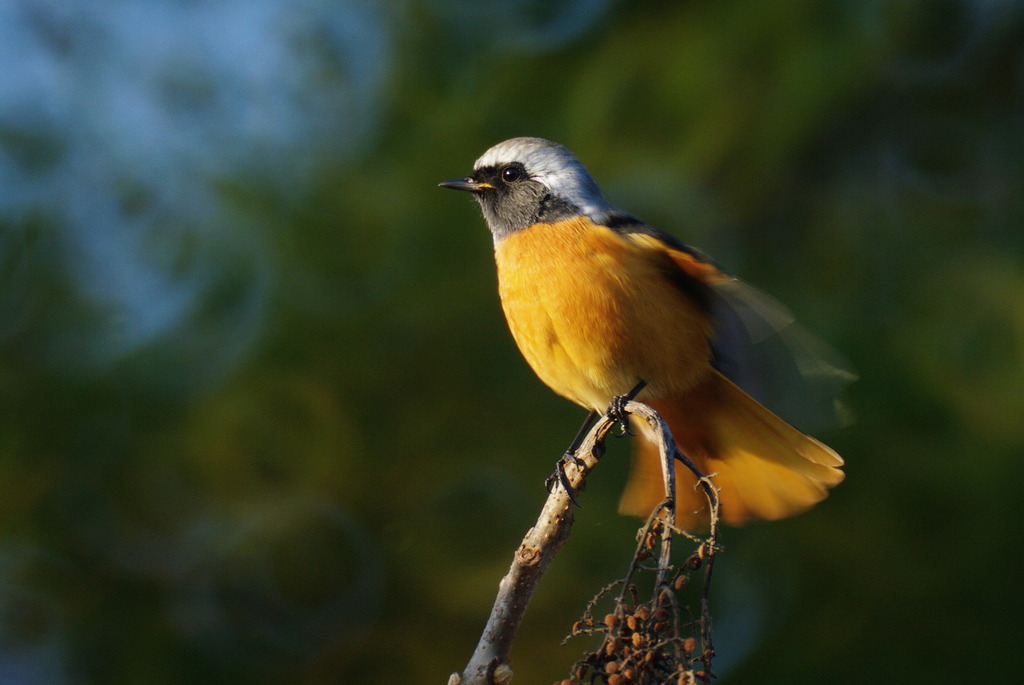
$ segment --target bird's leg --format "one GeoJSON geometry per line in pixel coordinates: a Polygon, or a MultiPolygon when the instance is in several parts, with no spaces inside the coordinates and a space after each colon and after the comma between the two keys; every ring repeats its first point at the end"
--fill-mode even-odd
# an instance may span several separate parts
{"type": "Polygon", "coordinates": [[[621,424],[621,428],[620,437],[627,435],[634,435],[629,426],[629,416],[625,409],[626,404],[634,399],[647,385],[646,381],[640,380],[636,386],[626,394],[613,397],[609,407],[607,411],[607,415],[621,424]]]}
{"type": "Polygon", "coordinates": [[[573,490],[568,481],[565,471],[565,463],[572,461],[578,466],[582,465],[581,460],[575,455],[582,443],[587,432],[595,421],[598,415],[595,410],[591,410],[588,414],[566,451],[556,464],[555,472],[545,480],[545,485],[550,493],[556,482],[564,488],[570,501],[577,507],[582,507],[575,498],[573,490]]]}
{"type": "MultiPolygon", "coordinates": [[[[556,483],[564,489],[571,503],[578,507],[582,507],[576,499],[573,489],[569,483],[565,470],[565,464],[571,461],[578,466],[582,465],[576,454],[588,431],[594,423],[598,416],[597,411],[591,409],[566,451],[556,464],[556,468],[553,474],[546,479],[545,486],[550,493],[556,483]]],[[[613,397],[607,413],[610,418],[621,423],[622,427],[622,435],[633,435],[629,427],[629,416],[625,409],[626,404],[634,399],[647,385],[646,381],[640,380],[637,385],[626,394],[613,397]]]]}

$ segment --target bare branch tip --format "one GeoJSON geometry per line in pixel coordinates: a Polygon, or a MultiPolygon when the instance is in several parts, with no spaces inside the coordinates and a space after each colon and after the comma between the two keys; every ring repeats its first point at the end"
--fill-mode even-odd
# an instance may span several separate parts
{"type": "Polygon", "coordinates": [[[494,670],[492,678],[494,685],[507,685],[511,682],[513,675],[512,668],[506,663],[501,663],[494,670]]]}

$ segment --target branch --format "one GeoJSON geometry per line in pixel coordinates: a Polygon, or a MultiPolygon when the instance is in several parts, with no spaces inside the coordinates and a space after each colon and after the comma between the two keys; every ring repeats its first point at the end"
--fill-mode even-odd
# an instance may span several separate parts
{"type": "MultiPolygon", "coordinates": [[[[574,520],[574,512],[566,489],[555,485],[547,498],[536,523],[527,533],[515,554],[509,571],[499,584],[499,591],[487,623],[476,649],[464,671],[450,675],[449,685],[505,685],[511,680],[512,674],[508,661],[512,643],[538,582],[553,558],[564,545],[574,520]]],[[[605,414],[590,430],[575,454],[576,459],[567,459],[563,462],[567,481],[574,491],[579,492],[591,470],[596,466],[604,452],[604,439],[617,422],[605,414]]]]}
{"type": "MultiPolygon", "coordinates": [[[[463,672],[451,674],[448,685],[508,685],[513,675],[509,662],[511,646],[530,600],[545,570],[566,541],[574,519],[574,511],[565,488],[556,486],[546,500],[536,523],[527,533],[515,554],[509,571],[499,584],[499,591],[487,623],[475,651],[463,672]]],[[[712,520],[711,537],[701,546],[708,549],[701,622],[705,672],[710,673],[711,646],[710,639],[710,617],[707,611],[711,564],[715,548],[718,504],[715,488],[676,447],[668,427],[655,411],[642,403],[631,401],[624,405],[624,411],[646,421],[654,429],[662,459],[666,498],[644,527],[638,550],[645,548],[645,539],[660,531],[662,545],[654,593],[656,598],[671,590],[668,583],[672,534],[679,531],[675,526],[675,470],[673,458],[679,459],[694,472],[709,498],[712,520]]],[[[581,490],[590,472],[603,456],[605,439],[618,421],[605,414],[589,431],[574,456],[563,461],[567,482],[575,493],[581,490]]],[[[629,576],[636,570],[640,557],[635,555],[629,576]]],[[[631,586],[627,577],[622,592],[631,586]]],[[[617,605],[623,605],[621,594],[617,605]]]]}

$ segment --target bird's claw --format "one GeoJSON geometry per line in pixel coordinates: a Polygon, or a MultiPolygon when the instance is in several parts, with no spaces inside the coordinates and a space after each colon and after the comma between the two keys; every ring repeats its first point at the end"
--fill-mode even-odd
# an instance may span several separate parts
{"type": "Polygon", "coordinates": [[[577,507],[582,508],[582,505],[576,500],[574,490],[568,480],[568,477],[565,471],[565,464],[570,461],[579,468],[585,465],[582,459],[576,457],[574,453],[568,452],[556,463],[556,470],[545,480],[545,486],[549,493],[553,492],[556,485],[561,486],[564,490],[570,502],[577,507]]]}
{"type": "Polygon", "coordinates": [[[613,397],[606,414],[612,419],[620,424],[620,428],[619,437],[630,436],[635,436],[635,433],[631,430],[629,418],[629,414],[626,409],[626,405],[636,397],[644,388],[647,384],[645,380],[640,380],[637,385],[624,395],[617,395],[613,397]]]}
{"type": "Polygon", "coordinates": [[[630,426],[629,414],[626,409],[626,404],[632,400],[631,395],[620,395],[613,397],[607,412],[608,416],[619,424],[619,430],[618,437],[631,436],[635,435],[630,426]]]}

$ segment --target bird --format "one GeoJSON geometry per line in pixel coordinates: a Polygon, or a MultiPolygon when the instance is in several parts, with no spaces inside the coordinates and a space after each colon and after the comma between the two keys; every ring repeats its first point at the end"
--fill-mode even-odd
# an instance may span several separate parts
{"type": "MultiPolygon", "coordinates": [[[[651,406],[668,425],[678,447],[719,490],[719,521],[738,526],[754,520],[776,520],[799,513],[821,501],[844,477],[844,460],[833,450],[769,410],[754,396],[791,395],[798,384],[825,414],[837,415],[841,406],[836,396],[852,374],[819,352],[826,348],[797,325],[783,304],[719,269],[703,253],[610,204],[584,165],[564,146],[541,138],[519,137],[497,143],[476,160],[470,176],[439,183],[441,187],[470,193],[479,204],[493,238],[501,305],[517,346],[536,375],[557,394],[598,415],[639,387],[636,399],[651,406]]],[[[650,427],[634,419],[636,437],[629,477],[619,503],[619,512],[646,518],[665,500],[660,456],[650,427]]],[[[690,529],[708,525],[710,513],[695,476],[676,461],[677,493],[676,522],[690,529]]]]}

